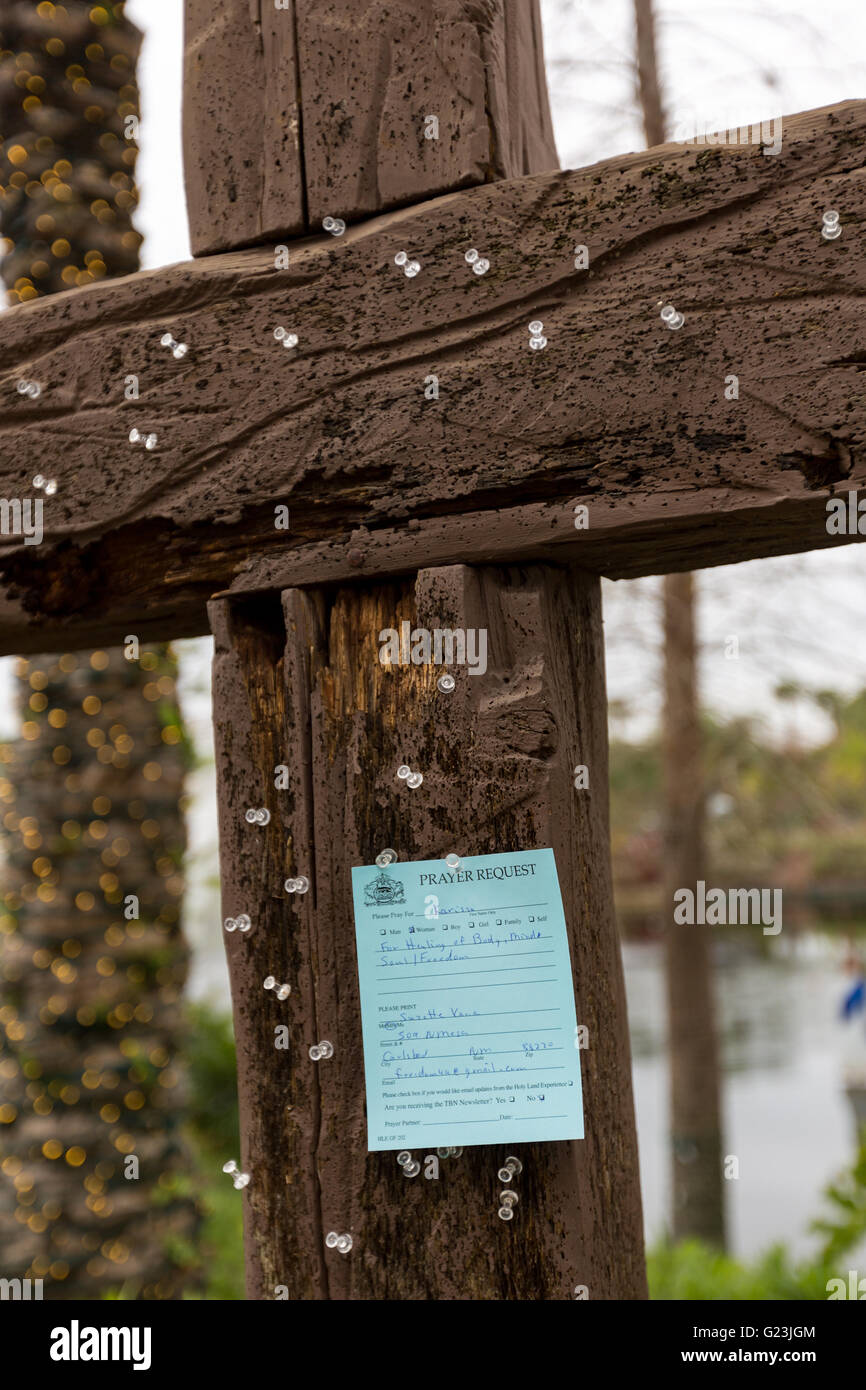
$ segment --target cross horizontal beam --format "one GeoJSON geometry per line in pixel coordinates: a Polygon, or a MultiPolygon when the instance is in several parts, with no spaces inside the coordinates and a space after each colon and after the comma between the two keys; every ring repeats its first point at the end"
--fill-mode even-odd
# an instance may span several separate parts
{"type": "Polygon", "coordinates": [[[866,483],[866,409],[858,378],[866,365],[861,313],[866,271],[852,233],[860,225],[866,102],[850,102],[785,120],[778,157],[753,146],[668,146],[603,162],[586,170],[531,176],[462,191],[325,236],[289,243],[289,268],[277,270],[272,248],[232,252],[36,301],[3,315],[0,349],[0,498],[34,498],[33,475],[57,479],[57,492],[45,499],[43,544],[0,536],[0,650],[7,652],[119,640],[129,632],[164,638],[206,631],[209,597],[405,573],[436,563],[557,560],[613,577],[695,568],[828,545],[825,499],[866,483]],[[842,236],[829,242],[820,233],[826,207],[841,209],[842,236]],[[672,301],[686,322],[674,332],[659,317],[659,302],[672,301]],[[528,323],[542,319],[547,347],[530,351],[528,323]],[[158,436],[154,452],[127,440],[132,427],[158,436]],[[402,249],[422,265],[411,279],[393,261],[402,249]],[[491,263],[480,277],[463,258],[471,246],[491,263]],[[159,340],[166,331],[190,349],[180,361],[159,340]],[[15,392],[19,378],[41,384],[37,400],[15,392]],[[273,335],[280,326],[299,338],[288,351],[273,335]],[[577,245],[588,247],[589,269],[574,269],[577,245]],[[276,507],[289,507],[289,531],[276,528],[276,507]],[[574,527],[577,505],[586,506],[587,529],[574,527]],[[130,376],[138,378],[139,399],[125,399],[130,376]]]}

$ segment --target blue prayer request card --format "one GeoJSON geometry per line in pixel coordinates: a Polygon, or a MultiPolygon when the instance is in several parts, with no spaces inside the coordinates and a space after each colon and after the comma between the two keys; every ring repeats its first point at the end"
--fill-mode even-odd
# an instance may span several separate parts
{"type": "Polygon", "coordinates": [[[444,859],[352,868],[367,1097],[368,1151],[579,1139],[584,1137],[580,1061],[569,945],[553,850],[545,849],[464,858],[452,869],[444,859]]]}

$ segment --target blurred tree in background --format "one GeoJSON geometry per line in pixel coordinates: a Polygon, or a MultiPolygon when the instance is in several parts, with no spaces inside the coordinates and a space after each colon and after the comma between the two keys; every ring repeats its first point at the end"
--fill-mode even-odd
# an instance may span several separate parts
{"type": "MultiPolygon", "coordinates": [[[[0,941],[0,1234],[6,1275],[44,1277],[47,1297],[96,1298],[121,1287],[123,1297],[174,1298],[189,1284],[198,1222],[179,1125],[185,1101],[176,1060],[187,955],[179,924],[185,832],[181,806],[188,752],[175,693],[176,663],[168,647],[144,647],[130,660],[120,651],[38,656],[19,663],[16,682],[23,737],[4,751],[5,776],[0,785],[8,860],[0,941]]],[[[4,233],[2,275],[13,304],[138,269],[140,237],[132,225],[138,104],[135,68],[141,37],[118,4],[1,2],[0,13],[0,224],[4,233]]]]}
{"type": "MultiPolygon", "coordinates": [[[[784,888],[787,925],[819,917],[824,925],[864,920],[866,886],[866,691],[849,695],[787,683],[776,691],[778,700],[800,700],[826,713],[832,721],[828,737],[816,743],[779,745],[766,737],[759,720],[748,715],[722,721],[708,712],[702,718],[702,744],[708,809],[707,876],[714,886],[751,885],[784,888]]],[[[613,738],[611,746],[612,843],[619,918],[626,931],[658,930],[662,905],[660,793],[662,766],[659,738],[655,736],[639,743],[613,738]]]]}

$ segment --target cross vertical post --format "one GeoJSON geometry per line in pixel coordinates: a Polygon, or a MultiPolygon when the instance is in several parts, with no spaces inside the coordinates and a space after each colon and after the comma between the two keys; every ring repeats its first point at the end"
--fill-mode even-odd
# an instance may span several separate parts
{"type": "MultiPolygon", "coordinates": [[[[624,989],[612,900],[608,829],[606,710],[599,579],[567,564],[444,566],[393,579],[213,600],[209,609],[216,642],[213,683],[224,916],[249,915],[253,927],[226,935],[235,1016],[245,1189],[245,1239],[249,1298],[323,1299],[496,1299],[637,1298],[645,1296],[640,1202],[624,989]],[[522,1194],[515,1222],[498,1220],[498,1171],[506,1151],[478,1145],[442,1162],[439,1180],[407,1182],[391,1151],[367,1153],[363,1057],[351,890],[351,866],[371,863],[386,845],[411,860],[553,846],[568,923],[579,1021],[588,1043],[582,1054],[587,1138],[579,1142],[522,1145],[522,1194]],[[380,662],[378,634],[405,623],[428,630],[485,630],[490,662],[484,675],[453,667],[454,691],[439,690],[441,668],[380,662]],[[414,791],[395,775],[401,762],[423,770],[424,784],[414,791]],[[324,1245],[328,1230],[352,1233],[348,1257],[324,1245]],[[283,880],[302,873],[311,883],[306,894],[287,896],[283,880]],[[269,975],[293,987],[284,1003],[262,987],[269,975]],[[308,1049],[322,1038],[333,1043],[334,1057],[315,1063],[308,1049]],[[265,827],[246,822],[248,807],[271,812],[265,827]],[[575,789],[575,766],[588,767],[591,786],[575,789]],[[284,1024],[289,1048],[276,1044],[284,1024]]],[[[464,185],[556,167],[540,55],[537,5],[491,7],[486,28],[468,19],[463,4],[430,4],[405,12],[382,6],[294,4],[293,11],[247,23],[245,2],[226,6],[224,25],[214,32],[211,5],[188,3],[186,150],[194,246],[207,251],[313,230],[324,213],[357,218],[464,185]],[[228,33],[261,73],[261,105],[251,114],[248,86],[228,83],[228,33]],[[221,180],[233,181],[245,194],[228,202],[221,180]],[[424,138],[424,117],[438,120],[437,138],[424,138]],[[270,99],[292,83],[284,104],[270,99]]]]}

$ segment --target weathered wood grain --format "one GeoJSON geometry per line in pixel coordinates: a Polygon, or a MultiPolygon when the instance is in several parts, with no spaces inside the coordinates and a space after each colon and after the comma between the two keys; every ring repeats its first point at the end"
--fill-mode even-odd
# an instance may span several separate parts
{"type": "Polygon", "coordinates": [[[214,701],[225,914],[250,913],[253,930],[226,936],[235,1012],[245,1170],[253,1177],[245,1195],[248,1297],[269,1300],[278,1284],[298,1299],[568,1299],[584,1283],[592,1299],[646,1297],[625,1002],[610,883],[603,647],[597,578],[541,567],[472,570],[456,566],[423,571],[416,578],[353,589],[284,592],[282,618],[275,602],[214,601],[214,701]],[[523,1145],[517,1218],[508,1225],[497,1217],[497,1171],[507,1150],[478,1145],[441,1164],[439,1181],[406,1181],[391,1152],[368,1154],[350,868],[373,860],[387,844],[404,860],[553,846],[570,934],[578,1017],[590,1032],[582,1057],[587,1137],[583,1142],[523,1145]],[[437,690],[438,667],[384,668],[378,661],[378,632],[405,619],[426,627],[487,628],[490,664],[482,677],[455,666],[456,690],[447,696],[437,690]],[[424,771],[423,786],[414,792],[395,777],[403,760],[424,771]],[[323,1246],[331,1229],[354,1235],[348,1258],[323,1246]],[[268,806],[273,818],[264,830],[242,819],[247,806],[268,806]],[[261,987],[270,973],[293,986],[284,1004],[261,987]],[[310,892],[289,898],[282,880],[300,873],[311,879],[310,892]],[[334,1058],[314,1064],[307,1048],[323,1038],[334,1043],[334,1058]],[[576,792],[571,771],[579,761],[590,768],[590,789],[576,792]],[[274,1026],[290,1026],[290,1052],[274,1050],[274,1026]],[[283,763],[291,770],[288,790],[274,790],[274,766],[283,763]]]}
{"type": "Polygon", "coordinates": [[[825,527],[827,495],[866,484],[862,306],[866,266],[858,251],[866,125],[866,103],[847,103],[788,120],[777,159],[750,147],[666,146],[578,171],[489,184],[384,216],[345,233],[296,243],[284,272],[264,250],[236,252],[72,292],[9,311],[0,325],[0,497],[29,497],[34,473],[58,479],[58,493],[46,501],[43,546],[0,537],[0,649],[27,651],[59,641],[120,640],[127,631],[164,638],[206,630],[205,600],[234,586],[247,592],[407,572],[435,563],[553,559],[616,577],[704,566],[834,544],[825,527]],[[821,211],[839,206],[844,232],[834,243],[821,238],[821,211]],[[657,300],[672,300],[687,320],[675,333],[659,320],[657,300]],[[462,256],[475,243],[492,262],[485,277],[475,276],[462,256]],[[154,454],[127,442],[132,425],[160,436],[154,454]],[[408,280],[392,259],[401,248],[418,257],[422,272],[408,280]],[[190,346],[182,362],[159,344],[166,329],[190,346]],[[529,351],[527,324],[541,317],[548,347],[529,351]],[[287,352],[272,336],[277,325],[298,333],[299,346],[287,352]],[[36,402],[14,392],[21,377],[44,385],[36,402]],[[575,244],[589,246],[590,270],[573,269],[575,244]],[[277,505],[290,507],[290,533],[274,529],[277,505]],[[141,399],[123,400],[129,373],[139,375],[141,399]],[[589,508],[589,530],[573,527],[578,503],[589,508]],[[739,400],[724,397],[729,376],[739,378],[739,400]],[[429,376],[438,377],[439,400],[424,398],[429,376]]]}
{"type": "Polygon", "coordinates": [[[268,0],[186,0],[184,139],[188,207],[193,254],[211,253],[319,229],[325,214],[352,220],[470,185],[558,168],[549,110],[537,0],[334,0],[292,0],[280,11],[268,0]],[[425,116],[438,118],[438,139],[425,138],[425,116]]]}

